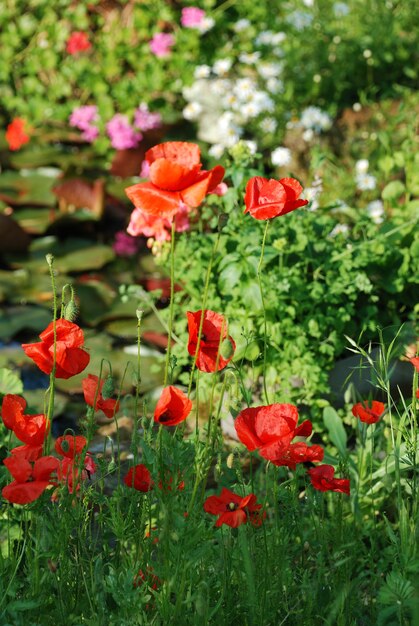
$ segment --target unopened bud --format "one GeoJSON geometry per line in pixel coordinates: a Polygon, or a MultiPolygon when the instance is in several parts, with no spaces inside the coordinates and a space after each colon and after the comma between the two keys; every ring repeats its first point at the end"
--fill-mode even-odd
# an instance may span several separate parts
{"type": "Polygon", "coordinates": [[[46,258],[47,264],[50,266],[52,266],[54,261],[54,256],[50,253],[48,253],[45,258],[46,258]]]}
{"type": "Polygon", "coordinates": [[[228,338],[222,342],[220,350],[220,354],[224,359],[228,359],[232,357],[234,353],[234,349],[230,339],[228,338]]]}
{"type": "Polygon", "coordinates": [[[137,320],[140,321],[141,321],[142,317],[144,313],[145,312],[141,309],[137,309],[136,312],[137,320]]]}
{"type": "Polygon", "coordinates": [[[74,300],[70,300],[70,302],[65,306],[64,311],[64,318],[68,321],[72,322],[76,319],[78,312],[78,307],[75,301],[74,300]]]}
{"type": "Polygon", "coordinates": [[[110,398],[113,396],[114,392],[114,382],[112,377],[108,376],[103,386],[102,391],[102,396],[105,400],[110,398]]]}

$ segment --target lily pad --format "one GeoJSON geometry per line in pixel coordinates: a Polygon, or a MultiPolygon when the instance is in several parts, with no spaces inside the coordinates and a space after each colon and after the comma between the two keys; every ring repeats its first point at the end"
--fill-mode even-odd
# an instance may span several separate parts
{"type": "Polygon", "coordinates": [[[16,373],[11,370],[7,368],[0,368],[0,395],[13,394],[22,394],[23,390],[23,386],[22,382],[16,373]]]}
{"type": "Polygon", "coordinates": [[[25,173],[25,174],[9,171],[1,174],[0,179],[0,199],[15,205],[23,205],[28,204],[44,206],[51,206],[56,204],[56,199],[51,190],[55,182],[55,179],[47,176],[36,173],[25,173]]]}
{"type": "Polygon", "coordinates": [[[23,307],[11,307],[4,311],[0,312],[0,339],[8,341],[12,339],[17,333],[23,330],[32,330],[38,333],[42,332],[51,321],[51,312],[44,308],[33,306],[27,306],[23,307]]]}

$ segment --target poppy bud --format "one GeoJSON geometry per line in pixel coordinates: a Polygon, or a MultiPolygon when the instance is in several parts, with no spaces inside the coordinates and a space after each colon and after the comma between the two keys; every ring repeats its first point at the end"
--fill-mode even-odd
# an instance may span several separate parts
{"type": "Polygon", "coordinates": [[[64,438],[61,442],[61,448],[64,453],[69,452],[70,448],[70,446],[69,442],[65,439],[64,438]]]}
{"type": "Polygon", "coordinates": [[[103,386],[102,391],[102,395],[103,399],[107,399],[111,398],[114,393],[114,384],[112,376],[108,376],[103,386]]]}
{"type": "Polygon", "coordinates": [[[219,231],[221,231],[227,223],[229,217],[227,213],[221,213],[219,216],[218,223],[218,227],[219,231]]]}
{"type": "Polygon", "coordinates": [[[65,307],[64,310],[64,319],[69,320],[67,321],[73,322],[76,317],[77,317],[78,311],[78,307],[73,298],[65,307]]]}
{"type": "Polygon", "coordinates": [[[234,348],[229,338],[226,338],[222,343],[220,349],[220,355],[225,359],[229,359],[233,356],[234,352],[234,348]]]}

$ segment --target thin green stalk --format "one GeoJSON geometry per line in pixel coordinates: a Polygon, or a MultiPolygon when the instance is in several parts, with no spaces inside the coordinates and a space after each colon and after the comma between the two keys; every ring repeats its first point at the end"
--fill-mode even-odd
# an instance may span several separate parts
{"type": "Polygon", "coordinates": [[[221,229],[218,229],[217,237],[212,250],[210,260],[208,265],[204,288],[202,304],[202,312],[198,331],[197,344],[192,365],[190,374],[190,378],[188,388],[188,399],[190,396],[193,382],[194,372],[196,365],[198,357],[202,333],[203,324],[204,320],[204,310],[206,309],[206,305],[208,294],[210,280],[213,262],[217,251],[220,239],[221,233],[221,229]]]}
{"type": "Polygon", "coordinates": [[[54,412],[55,390],[56,358],[57,336],[56,322],[57,320],[57,292],[54,269],[53,267],[54,259],[53,255],[47,253],[46,258],[49,268],[50,275],[53,294],[53,366],[50,375],[50,382],[48,390],[49,393],[48,404],[46,415],[47,420],[50,425],[48,432],[48,435],[45,439],[45,454],[49,454],[51,443],[51,426],[54,412]]]}
{"type": "Polygon", "coordinates": [[[265,304],[263,291],[261,277],[261,271],[263,260],[266,241],[267,234],[269,225],[269,220],[267,220],[265,226],[262,242],[261,253],[257,269],[257,275],[263,310],[264,318],[264,329],[263,352],[263,385],[266,402],[269,406],[269,398],[267,389],[266,376],[266,368],[267,346],[267,323],[266,308],[265,304]]]}
{"type": "Polygon", "coordinates": [[[175,221],[173,217],[171,227],[171,238],[170,261],[170,297],[169,312],[168,335],[168,342],[167,346],[164,379],[163,385],[166,387],[168,379],[171,351],[173,321],[174,299],[174,271],[175,249],[175,221]]]}

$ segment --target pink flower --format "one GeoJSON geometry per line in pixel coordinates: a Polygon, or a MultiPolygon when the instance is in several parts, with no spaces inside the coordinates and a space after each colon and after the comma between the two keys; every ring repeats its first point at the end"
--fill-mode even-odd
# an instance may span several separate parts
{"type": "MultiPolygon", "coordinates": [[[[131,236],[138,236],[142,235],[153,240],[161,242],[164,241],[170,241],[171,237],[171,224],[170,220],[164,217],[156,216],[141,210],[140,208],[135,208],[131,216],[127,231],[131,236]]],[[[188,208],[185,204],[175,215],[175,228],[176,232],[183,232],[189,229],[188,208]]]]}
{"type": "Polygon", "coordinates": [[[97,127],[92,124],[99,119],[97,106],[93,105],[88,105],[84,106],[76,107],[71,114],[69,120],[69,125],[83,131],[82,138],[91,143],[96,139],[99,134],[99,131],[97,127]]]}
{"type": "Polygon", "coordinates": [[[140,176],[142,178],[148,178],[149,176],[150,169],[150,165],[148,161],[145,159],[144,159],[141,165],[140,176]]]}
{"type": "Polygon", "coordinates": [[[96,105],[87,105],[83,106],[77,107],[72,111],[69,120],[69,125],[75,127],[81,130],[85,130],[89,128],[92,123],[98,120],[98,109],[96,105]]]}
{"type": "Polygon", "coordinates": [[[153,37],[149,42],[149,46],[151,51],[155,56],[160,57],[164,57],[169,56],[170,52],[170,48],[174,45],[175,41],[174,36],[168,33],[156,33],[153,37]]]}
{"type": "Polygon", "coordinates": [[[143,131],[151,130],[160,127],[162,122],[160,113],[153,113],[149,111],[147,104],[143,103],[142,102],[135,112],[134,117],[134,126],[138,128],[143,131]]]}
{"type": "Polygon", "coordinates": [[[125,257],[129,257],[133,256],[137,253],[139,248],[139,244],[138,239],[131,236],[124,231],[118,231],[115,235],[115,239],[112,247],[115,252],[118,256],[125,257]]]}
{"type": "Polygon", "coordinates": [[[72,33],[67,41],[66,46],[66,50],[70,55],[74,55],[80,52],[87,50],[91,48],[91,43],[89,42],[87,34],[83,32],[77,31],[72,33]]]}
{"type": "Polygon", "coordinates": [[[211,191],[211,193],[221,197],[225,195],[227,193],[228,189],[227,183],[221,182],[211,191]]]}
{"type": "Polygon", "coordinates": [[[138,146],[138,144],[142,139],[142,134],[134,130],[129,123],[127,116],[120,114],[116,114],[107,124],[106,126],[108,134],[111,140],[112,147],[119,150],[134,148],[138,146]]]}
{"type": "Polygon", "coordinates": [[[82,138],[88,142],[91,143],[97,138],[99,134],[99,130],[97,127],[91,126],[89,128],[85,129],[82,133],[82,138]]]}
{"type": "Polygon", "coordinates": [[[200,26],[205,16],[205,11],[196,7],[187,7],[182,9],[181,20],[181,25],[187,28],[195,28],[200,26]]]}

